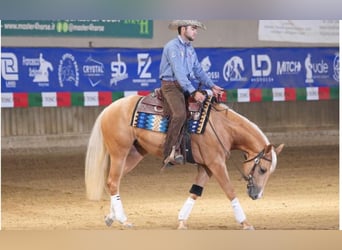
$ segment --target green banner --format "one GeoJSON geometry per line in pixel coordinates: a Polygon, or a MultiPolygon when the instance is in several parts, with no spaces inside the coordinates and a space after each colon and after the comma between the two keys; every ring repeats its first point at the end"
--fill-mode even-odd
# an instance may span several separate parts
{"type": "Polygon", "coordinates": [[[85,37],[116,37],[139,38],[152,38],[153,34],[153,20],[67,20],[45,21],[28,20],[24,21],[9,21],[3,20],[1,23],[1,30],[2,36],[42,36],[85,37]]]}

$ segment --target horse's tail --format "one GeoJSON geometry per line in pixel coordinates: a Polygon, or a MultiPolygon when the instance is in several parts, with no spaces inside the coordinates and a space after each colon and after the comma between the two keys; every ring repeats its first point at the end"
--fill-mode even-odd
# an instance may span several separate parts
{"type": "Polygon", "coordinates": [[[104,111],[97,117],[94,125],[89,139],[86,156],[85,163],[85,181],[87,198],[91,200],[99,200],[103,193],[105,185],[105,180],[109,164],[109,155],[106,148],[104,143],[103,138],[101,127],[101,119],[103,115],[104,111]]]}

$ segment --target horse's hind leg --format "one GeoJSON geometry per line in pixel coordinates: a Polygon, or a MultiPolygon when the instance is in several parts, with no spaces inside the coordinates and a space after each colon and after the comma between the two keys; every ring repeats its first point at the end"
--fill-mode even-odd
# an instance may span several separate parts
{"type": "Polygon", "coordinates": [[[144,157],[147,153],[145,150],[138,146],[134,145],[131,148],[129,153],[126,159],[123,175],[125,175],[135,168],[138,164],[144,157]]]}
{"type": "Polygon", "coordinates": [[[115,218],[117,220],[126,227],[130,227],[133,225],[127,221],[127,217],[124,211],[119,192],[120,182],[122,177],[136,167],[139,162],[144,158],[145,152],[138,151],[135,146],[132,146],[124,162],[120,162],[117,158],[111,157],[111,165],[108,177],[107,183],[111,197],[111,201],[110,212],[105,218],[105,222],[107,226],[111,226],[115,218]]]}
{"type": "Polygon", "coordinates": [[[105,222],[107,226],[111,226],[111,225],[115,219],[119,221],[121,224],[125,225],[129,225],[127,221],[127,217],[124,211],[119,191],[120,183],[123,172],[124,167],[125,159],[118,160],[117,158],[111,155],[110,159],[111,165],[110,163],[110,168],[107,180],[107,183],[108,189],[110,193],[110,214],[108,214],[105,218],[105,222]]]}

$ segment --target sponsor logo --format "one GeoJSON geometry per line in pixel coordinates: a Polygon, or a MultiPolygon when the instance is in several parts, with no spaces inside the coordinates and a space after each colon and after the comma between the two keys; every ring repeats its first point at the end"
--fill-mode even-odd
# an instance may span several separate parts
{"type": "Polygon", "coordinates": [[[152,75],[150,71],[150,67],[152,63],[152,59],[149,53],[138,53],[137,56],[137,63],[138,61],[137,70],[137,74],[139,77],[139,79],[133,79],[133,83],[138,83],[143,87],[148,87],[150,83],[156,83],[157,81],[156,79],[152,78],[152,75]]]}
{"type": "Polygon", "coordinates": [[[339,77],[340,67],[339,56],[340,55],[336,54],[334,59],[333,62],[333,68],[334,72],[333,77],[338,83],[339,81],[339,77]]]}
{"type": "Polygon", "coordinates": [[[39,58],[32,58],[22,57],[22,65],[28,67],[29,77],[33,77],[33,82],[39,84],[37,85],[41,87],[45,87],[49,86],[49,78],[50,72],[54,71],[53,70],[53,67],[51,62],[47,61],[44,57],[43,53],[39,53],[39,58]]]}
{"type": "Polygon", "coordinates": [[[271,65],[271,61],[269,56],[264,54],[262,55],[253,55],[251,56],[252,70],[252,75],[256,77],[258,77],[269,76],[271,73],[271,69],[272,69],[271,65]]]}
{"type": "Polygon", "coordinates": [[[314,81],[314,79],[318,79],[318,78],[322,79],[327,78],[329,77],[328,73],[329,69],[328,63],[326,63],[323,59],[320,61],[316,62],[312,62],[312,57],[310,53],[308,53],[306,57],[304,62],[306,71],[306,77],[305,82],[308,83],[313,83],[314,81]]]}
{"type": "Polygon", "coordinates": [[[212,66],[209,56],[206,56],[200,63],[202,68],[207,74],[210,79],[214,82],[216,82],[218,81],[220,77],[220,73],[217,71],[210,71],[211,66],[212,66]]]}
{"type": "Polygon", "coordinates": [[[151,78],[151,73],[149,72],[148,71],[151,64],[152,60],[149,54],[147,53],[139,53],[138,55],[137,53],[138,69],[137,74],[138,74],[140,78],[151,78]]]}
{"type": "Polygon", "coordinates": [[[4,52],[2,53],[1,54],[1,75],[4,80],[5,80],[5,84],[7,88],[15,88],[16,86],[16,80],[17,82],[19,78],[18,61],[16,56],[14,53],[4,52]]]}
{"type": "Polygon", "coordinates": [[[63,55],[58,67],[58,78],[60,87],[64,87],[65,85],[69,85],[71,84],[77,87],[78,87],[79,83],[79,68],[74,56],[69,53],[67,53],[63,55]]]}
{"type": "Polygon", "coordinates": [[[84,66],[83,64],[82,69],[84,76],[86,76],[92,87],[94,87],[101,83],[105,73],[104,68],[104,64],[92,58],[92,56],[89,56],[86,60],[84,66]]]}
{"type": "Polygon", "coordinates": [[[300,73],[301,69],[301,65],[300,61],[277,61],[277,75],[287,75],[296,74],[300,73]]]}
{"type": "Polygon", "coordinates": [[[234,56],[227,60],[223,68],[223,76],[226,82],[227,81],[246,81],[247,79],[246,77],[242,77],[241,74],[244,70],[244,66],[242,58],[237,56],[234,56]]]}
{"type": "Polygon", "coordinates": [[[111,74],[110,85],[111,87],[114,83],[115,87],[119,81],[123,80],[128,78],[126,62],[121,61],[121,56],[119,52],[117,55],[117,61],[112,61],[111,64],[111,74]]]}
{"type": "Polygon", "coordinates": [[[273,82],[274,78],[270,76],[272,71],[272,65],[271,60],[269,56],[265,54],[260,54],[256,55],[251,55],[252,77],[250,82],[273,82]]]}

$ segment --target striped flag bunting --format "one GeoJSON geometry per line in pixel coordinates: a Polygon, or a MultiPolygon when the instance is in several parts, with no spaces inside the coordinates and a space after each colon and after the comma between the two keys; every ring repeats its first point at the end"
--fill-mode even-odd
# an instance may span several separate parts
{"type": "Polygon", "coordinates": [[[326,100],[339,99],[339,87],[332,88],[328,87],[307,87],[305,88],[283,88],[261,89],[246,89],[226,90],[226,102],[250,102],[273,101],[305,101],[322,100],[326,100]]]}
{"type": "MultiPolygon", "coordinates": [[[[123,97],[138,94],[143,96],[148,95],[151,91],[136,91],[114,92],[103,92],[53,92],[31,93],[1,93],[1,108],[34,107],[59,107],[82,106],[107,106],[114,101],[123,97]]],[[[309,101],[328,100],[339,99],[339,87],[307,87],[305,88],[281,88],[263,89],[259,88],[226,90],[221,97],[221,102],[241,102],[290,101],[309,101]]]]}

